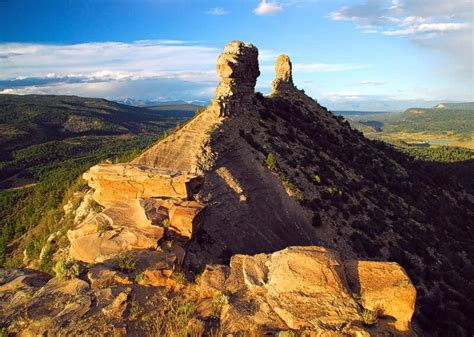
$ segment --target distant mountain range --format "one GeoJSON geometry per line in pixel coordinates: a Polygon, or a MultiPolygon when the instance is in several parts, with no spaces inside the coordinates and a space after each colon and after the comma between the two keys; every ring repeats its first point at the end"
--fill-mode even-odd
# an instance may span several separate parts
{"type": "Polygon", "coordinates": [[[158,100],[142,99],[128,98],[123,99],[117,99],[112,101],[122,104],[139,107],[144,107],[174,105],[186,105],[205,106],[209,104],[211,100],[203,101],[195,101],[173,100],[168,101],[158,100]]]}

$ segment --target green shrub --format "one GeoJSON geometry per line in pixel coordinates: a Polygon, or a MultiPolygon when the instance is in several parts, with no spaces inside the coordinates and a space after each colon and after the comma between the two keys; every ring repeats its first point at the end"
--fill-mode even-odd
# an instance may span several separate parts
{"type": "Polygon", "coordinates": [[[146,278],[146,276],[142,273],[138,274],[135,277],[135,281],[138,283],[143,282],[146,278]]]}
{"type": "Polygon", "coordinates": [[[117,269],[123,272],[128,273],[134,271],[136,268],[136,258],[130,253],[123,253],[117,257],[117,262],[116,260],[117,265],[117,269]]]}
{"type": "Polygon", "coordinates": [[[279,170],[278,169],[278,163],[276,157],[271,153],[270,152],[267,156],[266,161],[267,166],[270,170],[275,171],[279,170]]]}
{"type": "Polygon", "coordinates": [[[74,260],[70,259],[60,259],[53,268],[53,270],[57,278],[63,281],[78,277],[80,273],[80,267],[74,260]]]}
{"type": "Polygon", "coordinates": [[[222,293],[217,295],[212,299],[212,301],[213,311],[212,316],[216,318],[218,318],[220,317],[220,313],[224,305],[228,304],[229,298],[228,296],[222,293]]]}
{"type": "Polygon", "coordinates": [[[189,323],[193,317],[196,307],[194,303],[178,298],[174,298],[159,309],[156,315],[156,320],[154,325],[152,334],[158,336],[187,336],[192,332],[189,323]]]}
{"type": "Polygon", "coordinates": [[[102,233],[103,233],[112,229],[112,228],[109,224],[105,223],[99,223],[97,226],[97,232],[102,233]]]}
{"type": "Polygon", "coordinates": [[[310,181],[316,184],[320,184],[321,183],[321,179],[319,175],[315,174],[312,174],[310,177],[310,181]]]}
{"type": "Polygon", "coordinates": [[[187,280],[187,279],[184,273],[176,271],[172,274],[171,279],[173,280],[178,284],[182,285],[186,284],[187,280]]]}

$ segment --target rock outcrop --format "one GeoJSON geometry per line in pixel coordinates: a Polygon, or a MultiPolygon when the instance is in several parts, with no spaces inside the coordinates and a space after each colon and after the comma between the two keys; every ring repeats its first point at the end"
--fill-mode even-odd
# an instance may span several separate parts
{"type": "Polygon", "coordinates": [[[92,213],[75,228],[69,231],[67,235],[71,243],[69,253],[74,259],[89,263],[95,263],[102,262],[129,250],[144,249],[158,249],[160,241],[168,231],[183,244],[192,238],[193,231],[197,229],[201,219],[198,215],[204,208],[204,204],[191,200],[201,182],[201,178],[187,172],[182,172],[133,164],[99,164],[88,170],[83,176],[93,190],[92,196],[94,201],[106,208],[92,213]]]}
{"type": "Polygon", "coordinates": [[[185,172],[175,171],[142,165],[122,164],[100,164],[93,167],[83,174],[83,178],[87,181],[89,186],[94,189],[93,197],[96,202],[105,207],[113,206],[115,203],[130,199],[159,197],[166,198],[187,199],[193,194],[193,190],[199,185],[199,178],[192,174],[185,172]]]}
{"type": "Polygon", "coordinates": [[[233,299],[224,304],[220,316],[221,322],[229,332],[243,331],[250,326],[259,326],[275,331],[290,329],[298,330],[305,329],[316,329],[325,326],[340,326],[360,322],[362,309],[353,297],[353,293],[361,289],[362,303],[365,309],[375,309],[376,304],[386,305],[383,315],[393,316],[397,320],[395,326],[400,331],[407,331],[414,311],[415,292],[413,286],[401,267],[395,263],[358,261],[343,263],[337,252],[322,247],[310,246],[308,247],[292,247],[270,254],[259,254],[254,256],[242,255],[233,255],[229,266],[212,265],[207,267],[200,279],[200,293],[202,297],[215,297],[222,293],[233,299]],[[354,274],[354,266],[357,266],[357,274],[354,274]],[[371,286],[366,285],[372,277],[371,286]],[[369,266],[374,266],[376,270],[371,270],[369,266]]]}
{"type": "Polygon", "coordinates": [[[367,261],[356,261],[355,260],[345,262],[346,272],[352,288],[356,293],[360,294],[360,297],[363,307],[373,311],[378,310],[385,316],[390,316],[396,319],[394,326],[401,331],[406,331],[410,329],[410,324],[415,308],[416,294],[416,290],[403,268],[398,263],[367,261]]]}
{"type": "Polygon", "coordinates": [[[254,90],[257,79],[260,74],[258,63],[258,49],[250,44],[245,44],[239,41],[235,41],[230,43],[225,47],[223,52],[219,57],[217,61],[217,72],[220,77],[220,82],[217,88],[215,98],[211,105],[213,110],[217,115],[226,116],[233,112],[237,112],[243,105],[247,105],[251,103],[254,95],[254,90]]]}
{"type": "Polygon", "coordinates": [[[272,94],[274,94],[291,91],[296,89],[293,82],[292,73],[292,64],[289,57],[286,55],[280,55],[277,59],[275,65],[275,78],[272,84],[272,94]]]}
{"type": "Polygon", "coordinates": [[[163,296],[163,292],[152,290],[149,286],[179,289],[187,294],[199,294],[198,298],[192,297],[186,301],[195,301],[199,304],[194,316],[205,320],[207,314],[211,319],[219,318],[221,330],[227,334],[237,334],[254,329],[263,333],[293,330],[308,331],[310,336],[334,336],[334,331],[360,336],[415,336],[409,329],[415,294],[413,286],[401,267],[395,263],[355,261],[343,262],[337,252],[319,246],[291,247],[270,254],[244,255],[233,255],[229,265],[208,265],[196,285],[179,282],[172,277],[177,264],[176,254],[156,251],[133,251],[135,264],[133,272],[124,273],[117,271],[116,261],[112,260],[92,266],[85,275],[86,282],[77,278],[65,281],[50,279],[43,274],[29,271],[1,271],[0,276],[0,319],[9,325],[11,332],[22,330],[38,335],[46,331],[55,332],[60,330],[76,336],[85,327],[89,333],[95,321],[103,329],[116,319],[122,322],[128,312],[128,319],[139,313],[139,308],[147,306],[154,295],[163,296]],[[377,326],[369,327],[363,324],[362,313],[363,309],[375,309],[376,305],[384,305],[383,316],[391,316],[396,319],[394,328],[388,324],[391,320],[380,317],[377,326]],[[356,300],[355,292],[360,292],[361,306],[356,300]]]}

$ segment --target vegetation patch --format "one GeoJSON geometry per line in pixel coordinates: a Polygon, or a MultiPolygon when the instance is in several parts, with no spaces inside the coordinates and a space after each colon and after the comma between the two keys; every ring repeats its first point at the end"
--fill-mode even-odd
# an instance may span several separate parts
{"type": "Polygon", "coordinates": [[[80,267],[78,263],[71,259],[60,259],[56,264],[53,269],[54,272],[57,278],[63,281],[78,277],[80,273],[80,267]]]}

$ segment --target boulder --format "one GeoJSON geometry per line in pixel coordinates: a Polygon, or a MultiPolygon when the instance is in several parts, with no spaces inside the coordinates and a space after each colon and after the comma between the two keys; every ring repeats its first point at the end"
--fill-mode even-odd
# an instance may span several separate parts
{"type": "Polygon", "coordinates": [[[136,272],[144,277],[140,280],[140,284],[154,286],[170,286],[172,282],[171,282],[170,278],[174,270],[177,263],[178,257],[175,253],[171,252],[146,251],[133,252],[136,259],[136,272]]]}
{"type": "Polygon", "coordinates": [[[143,233],[138,230],[131,230],[127,228],[120,230],[112,230],[101,233],[96,233],[83,236],[72,241],[71,244],[69,253],[72,258],[89,263],[98,263],[109,259],[123,252],[135,249],[140,249],[157,248],[157,241],[153,238],[148,237],[146,233],[143,233]]]}
{"type": "Polygon", "coordinates": [[[83,174],[83,178],[87,181],[89,186],[95,190],[93,196],[94,200],[104,207],[109,207],[123,200],[130,199],[158,197],[188,199],[192,193],[190,191],[193,187],[196,180],[200,180],[197,176],[182,172],[150,167],[138,164],[99,164],[91,168],[83,174]]]}
{"type": "Polygon", "coordinates": [[[105,209],[100,213],[88,218],[75,229],[68,231],[67,236],[71,243],[70,250],[70,256],[75,259],[87,262],[100,262],[120,253],[132,249],[136,249],[157,248],[159,240],[163,237],[164,231],[162,227],[154,226],[148,218],[141,199],[132,199],[119,202],[105,209]]]}
{"type": "Polygon", "coordinates": [[[380,309],[383,315],[390,316],[396,319],[394,326],[398,331],[408,331],[410,328],[410,324],[415,308],[416,294],[416,290],[403,268],[398,263],[392,262],[360,261],[351,260],[345,262],[345,266],[349,282],[353,290],[360,294],[362,304],[365,309],[374,310],[380,309]]]}
{"type": "Polygon", "coordinates": [[[202,219],[199,215],[202,210],[204,209],[204,205],[196,201],[185,201],[179,203],[173,204],[169,209],[169,218],[170,222],[169,226],[169,230],[172,231],[181,238],[188,240],[192,238],[192,233],[196,230],[202,219]]]}
{"type": "Polygon", "coordinates": [[[225,282],[227,277],[229,273],[229,266],[208,264],[203,272],[199,278],[199,294],[201,298],[212,298],[219,295],[224,293],[225,287],[225,282]]]}
{"type": "Polygon", "coordinates": [[[321,324],[334,325],[359,320],[358,305],[353,299],[348,289],[343,267],[341,260],[336,252],[320,247],[291,247],[272,254],[259,254],[254,256],[234,255],[231,260],[230,267],[230,274],[226,282],[226,292],[248,300],[232,302],[224,307],[221,318],[235,329],[241,329],[246,325],[252,324],[280,329],[288,328],[292,329],[315,328],[321,324]],[[241,309],[246,306],[246,310],[241,309]]]}
{"type": "Polygon", "coordinates": [[[115,297],[115,298],[112,303],[102,309],[102,311],[106,317],[113,318],[123,318],[124,313],[127,308],[128,302],[127,302],[129,294],[131,291],[130,287],[121,292],[115,297]]]}

